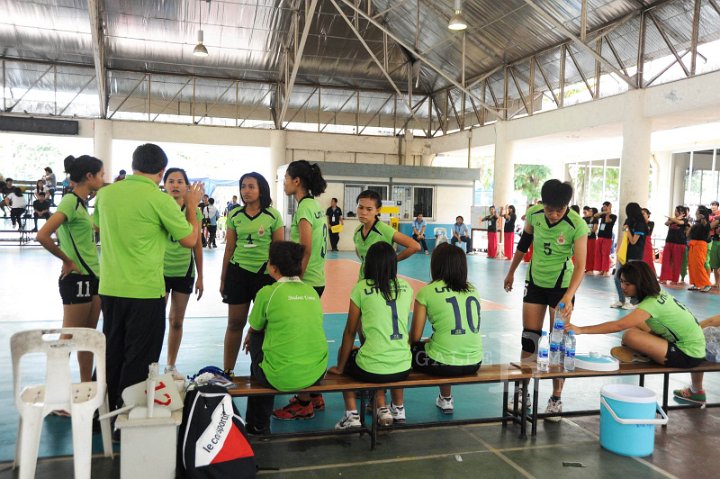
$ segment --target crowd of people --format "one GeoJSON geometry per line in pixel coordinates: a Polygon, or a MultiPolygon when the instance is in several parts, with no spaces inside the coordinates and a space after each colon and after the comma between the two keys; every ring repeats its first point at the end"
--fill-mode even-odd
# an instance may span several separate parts
{"type": "MultiPolygon", "coordinates": [[[[251,356],[251,375],[260,383],[280,391],[298,391],[322,380],[328,371],[375,383],[404,380],[412,369],[439,376],[472,375],[482,364],[481,301],[478,289],[468,281],[468,261],[458,242],[471,244],[461,216],[457,218],[452,242],[434,246],[430,260],[431,282],[416,293],[398,274],[397,263],[424,249],[428,254],[423,217],[417,217],[411,238],[379,220],[381,197],[373,190],[362,191],[356,199],[357,226],[352,237],[360,263],[359,277],[350,295],[348,313],[336,364],[328,369],[328,345],[323,326],[322,296],[326,287],[325,267],[330,229],[343,221],[335,198],[325,210],[318,200],[328,187],[319,166],[300,159],[289,164],[283,179],[284,192],[298,203],[289,225],[291,241],[285,241],[283,216],[273,205],[269,182],[258,172],[247,173],[240,178],[240,199],[227,204],[226,240],[221,272],[220,293],[229,310],[223,353],[223,370],[232,377],[241,348],[251,356]],[[433,336],[423,339],[423,330],[429,320],[433,336]]],[[[105,187],[103,162],[90,156],[68,157],[64,165],[73,187],[38,233],[38,242],[63,262],[59,288],[64,308],[63,327],[96,327],[102,309],[107,343],[107,381],[111,408],[120,407],[123,388],[144,380],[149,363],[158,362],[165,337],[166,307],[170,302],[167,371],[182,378],[175,365],[181,344],[185,311],[191,295],[203,296],[203,243],[215,247],[214,231],[203,234],[203,222],[220,216],[213,199],[203,195],[203,184],[190,182],[184,169],[169,167],[166,154],[155,144],[140,145],[133,154],[132,174],[105,187]],[[95,212],[89,215],[86,201],[96,193],[95,212]],[[95,230],[99,230],[103,254],[96,249],[95,230]],[[51,238],[57,232],[59,246],[51,238]]],[[[660,288],[653,269],[635,257],[646,248],[638,239],[647,235],[634,203],[627,206],[628,258],[615,274],[622,294],[638,299],[637,311],[618,321],[587,327],[570,324],[576,295],[587,270],[587,258],[606,247],[596,244],[591,254],[589,246],[591,232],[612,230],[613,215],[609,204],[596,214],[589,207],[583,217],[569,206],[573,191],[570,184],[551,179],[542,186],[542,203],[529,207],[516,251],[504,250],[512,259],[504,284],[505,291],[512,291],[515,271],[532,248],[535,252],[527,269],[522,313],[521,360],[533,361],[546,316],[559,308],[567,329],[581,335],[627,330],[622,343],[660,364],[693,367],[704,359],[704,335],[691,313],[660,288]]],[[[326,407],[323,395],[297,394],[284,407],[275,408],[273,396],[249,398],[246,416],[249,433],[268,434],[271,416],[281,420],[309,419],[326,407]]],[[[381,426],[407,420],[402,389],[393,389],[388,404],[384,391],[378,392],[374,416],[381,426]]],[[[335,427],[342,430],[361,426],[354,393],[344,392],[345,412],[335,427]]],[[[562,381],[555,381],[546,412],[556,419],[562,410],[562,381]]],[[[451,387],[442,386],[434,405],[447,415],[454,411],[451,387]]],[[[489,222],[502,218],[514,235],[515,208],[511,205],[485,218],[489,222]]],[[[701,377],[689,389],[676,391],[676,396],[701,401],[701,377]]],[[[78,356],[83,381],[91,377],[92,357],[78,356]]]]}

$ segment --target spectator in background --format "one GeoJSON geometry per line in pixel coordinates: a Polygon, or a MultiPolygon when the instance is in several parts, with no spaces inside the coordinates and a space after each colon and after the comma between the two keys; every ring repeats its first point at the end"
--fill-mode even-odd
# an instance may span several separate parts
{"type": "Polygon", "coordinates": [[[710,226],[710,237],[711,241],[708,254],[709,258],[709,266],[714,275],[715,283],[715,287],[720,289],[720,212],[717,210],[720,205],[717,200],[711,203],[710,226]]]}
{"type": "Polygon", "coordinates": [[[599,219],[595,252],[594,268],[604,276],[608,276],[610,268],[610,252],[612,245],[612,235],[613,229],[617,220],[617,216],[612,213],[612,204],[606,200],[603,204],[600,212],[593,216],[599,219]]]}
{"type": "Polygon", "coordinates": [[[689,222],[687,217],[688,211],[686,207],[682,205],[678,205],[675,210],[675,217],[667,217],[665,225],[668,226],[668,230],[663,251],[660,282],[663,282],[679,284],[679,277],[684,254],[687,247],[687,241],[685,232],[689,222]]]}
{"type": "Polygon", "coordinates": [[[468,226],[464,224],[464,219],[461,215],[456,217],[456,222],[453,226],[453,235],[451,239],[451,244],[454,245],[459,242],[465,242],[467,246],[467,254],[474,254],[472,244],[472,240],[469,234],[468,226]]]}
{"type": "Polygon", "coordinates": [[[44,168],[45,174],[43,177],[45,183],[45,187],[47,191],[47,196],[50,201],[51,206],[55,206],[54,200],[54,196],[56,189],[57,180],[55,175],[49,166],[44,168]]]}
{"type": "Polygon", "coordinates": [[[488,222],[487,230],[488,240],[488,244],[487,253],[489,258],[495,258],[497,255],[498,238],[497,233],[497,222],[499,217],[496,213],[494,206],[490,206],[488,215],[484,217],[481,221],[488,222]]]}
{"type": "Polygon", "coordinates": [[[421,244],[425,254],[427,255],[429,254],[428,249],[426,242],[425,235],[427,224],[424,219],[422,214],[418,214],[416,218],[413,223],[413,231],[412,238],[416,241],[421,244]]]}
{"type": "Polygon", "coordinates": [[[39,199],[39,194],[42,193],[45,198],[47,198],[47,194],[44,181],[43,179],[40,179],[36,181],[36,185],[34,195],[36,199],[39,199]]]}
{"type": "Polygon", "coordinates": [[[326,215],[328,223],[330,243],[332,251],[338,251],[339,232],[332,232],[332,227],[339,225],[344,225],[343,211],[337,206],[338,202],[337,198],[331,198],[331,206],[326,211],[326,215]]]}
{"type": "Polygon", "coordinates": [[[50,208],[51,204],[50,201],[45,198],[45,192],[43,191],[36,192],[37,199],[33,203],[33,215],[34,225],[33,232],[38,232],[38,219],[44,219],[47,221],[50,217],[50,208]]]}
{"type": "Polygon", "coordinates": [[[693,291],[708,292],[711,288],[711,284],[709,276],[705,266],[707,256],[708,242],[710,231],[710,225],[709,221],[710,211],[707,207],[700,205],[696,211],[696,221],[690,230],[689,239],[688,267],[691,285],[688,290],[693,291]]]}
{"type": "MultiPolygon", "coordinates": [[[[4,200],[4,204],[10,207],[10,215],[13,228],[17,223],[18,230],[22,230],[24,225],[23,224],[22,218],[26,208],[27,204],[21,189],[18,187],[14,187],[4,200]]],[[[8,179],[7,182],[12,183],[12,179],[8,179]]]]}
{"type": "Polygon", "coordinates": [[[6,206],[4,200],[6,194],[6,182],[3,176],[1,174],[0,177],[0,195],[3,195],[0,199],[0,210],[2,210],[2,212],[3,216],[7,216],[6,206]]]}
{"type": "Polygon", "coordinates": [[[509,260],[513,260],[514,251],[515,225],[517,217],[514,205],[508,205],[503,211],[502,207],[500,213],[505,220],[504,226],[503,228],[504,238],[503,242],[505,259],[509,260]]]}
{"type": "Polygon", "coordinates": [[[220,216],[219,212],[215,204],[215,198],[208,198],[208,204],[206,208],[208,221],[207,226],[208,235],[207,244],[208,248],[217,248],[216,242],[217,228],[217,221],[220,216]]]}
{"type": "Polygon", "coordinates": [[[114,179],[114,182],[116,182],[124,180],[126,176],[126,170],[122,169],[119,172],[118,176],[114,179]]]}
{"type": "Polygon", "coordinates": [[[226,210],[225,211],[223,215],[228,216],[233,209],[240,207],[240,205],[238,202],[238,196],[233,194],[232,199],[232,200],[227,202],[226,210]]]}
{"type": "Polygon", "coordinates": [[[654,222],[650,220],[651,212],[646,208],[642,208],[643,216],[647,225],[648,232],[646,237],[644,255],[643,260],[655,271],[654,258],[655,260],[654,249],[652,240],[652,236],[654,229],[654,222]]]}

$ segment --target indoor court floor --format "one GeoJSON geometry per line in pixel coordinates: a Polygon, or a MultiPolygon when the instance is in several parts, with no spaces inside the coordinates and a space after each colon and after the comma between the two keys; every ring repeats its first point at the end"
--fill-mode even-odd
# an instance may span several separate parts
{"type": "MultiPolygon", "coordinates": [[[[488,424],[382,431],[377,449],[370,451],[368,435],[323,436],[253,442],[263,476],[304,478],[388,476],[420,478],[457,477],[603,477],[711,477],[720,465],[714,446],[720,438],[720,408],[672,410],[668,427],[657,431],[655,454],[642,460],[619,456],[601,449],[598,441],[599,425],[598,416],[563,419],[559,424],[539,423],[538,436],[520,440],[518,425],[488,424]]],[[[15,477],[12,468],[18,419],[13,400],[9,339],[12,333],[26,329],[60,327],[62,311],[57,285],[60,263],[39,247],[0,247],[0,270],[5,273],[0,295],[0,343],[0,363],[8,373],[0,377],[0,392],[8,407],[0,409],[0,479],[15,477]]],[[[487,364],[517,361],[520,352],[521,314],[525,266],[520,266],[512,293],[506,293],[501,286],[510,262],[490,259],[483,254],[468,257],[471,281],[480,289],[483,300],[481,328],[487,364]]],[[[218,291],[223,248],[205,251],[205,294],[200,301],[191,300],[185,323],[185,332],[177,367],[188,375],[207,365],[221,365],[227,311],[218,291]]],[[[326,331],[330,352],[330,366],[334,365],[348,307],[349,297],[359,266],[353,253],[328,253],[327,286],[323,298],[326,331]]],[[[47,417],[43,431],[37,477],[72,478],[72,452],[70,422],[67,418],[47,417]]],[[[586,277],[577,296],[573,322],[583,325],[617,319],[626,313],[607,307],[616,299],[612,277],[586,277]]],[[[503,391],[501,385],[472,385],[453,388],[456,420],[499,416],[503,391]]],[[[599,409],[599,392],[604,383],[617,382],[637,383],[637,378],[574,379],[566,384],[563,400],[565,411],[599,409]]],[[[344,412],[341,394],[328,394],[326,411],[318,412],[313,420],[289,422],[273,421],[273,432],[315,431],[330,430],[344,412]]],[[[409,423],[448,420],[435,406],[436,388],[406,390],[405,404],[409,423]]],[[[720,311],[720,295],[692,293],[683,288],[671,288],[671,293],[687,305],[699,320],[720,311]]],[[[400,263],[399,271],[417,289],[429,280],[430,256],[420,254],[400,263]]],[[[620,341],[620,335],[578,337],[578,352],[598,351],[605,354],[620,341]]],[[[119,459],[107,460],[98,455],[93,460],[94,477],[119,477],[119,459]]],[[[710,373],[705,379],[709,402],[720,402],[720,378],[710,373]]],[[[547,380],[541,385],[539,410],[543,411],[552,388],[547,380]]],[[[689,374],[671,376],[671,390],[689,384],[689,374]]],[[[235,373],[249,374],[249,358],[241,353],[235,373]]],[[[42,365],[29,362],[23,366],[42,379],[42,365]]],[[[660,378],[648,377],[645,385],[661,393],[660,378]]],[[[276,406],[285,405],[289,396],[277,396],[276,406]]],[[[244,416],[245,400],[235,400],[240,411],[244,416]]],[[[99,436],[95,438],[95,454],[101,451],[99,436]]]]}

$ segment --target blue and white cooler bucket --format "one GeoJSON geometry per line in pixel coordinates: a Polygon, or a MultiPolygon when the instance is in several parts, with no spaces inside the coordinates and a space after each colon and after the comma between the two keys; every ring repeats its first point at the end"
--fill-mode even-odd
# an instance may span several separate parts
{"type": "Polygon", "coordinates": [[[600,442],[602,447],[617,454],[627,456],[648,456],[654,451],[655,425],[667,425],[668,418],[657,402],[656,395],[652,390],[634,385],[622,384],[609,384],[602,387],[601,391],[600,420],[600,442]],[[658,412],[662,418],[655,418],[658,412]]]}

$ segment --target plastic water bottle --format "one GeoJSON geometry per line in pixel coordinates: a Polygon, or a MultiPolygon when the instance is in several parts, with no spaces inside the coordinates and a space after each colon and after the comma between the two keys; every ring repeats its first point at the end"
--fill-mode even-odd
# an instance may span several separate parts
{"type": "Polygon", "coordinates": [[[566,371],[574,371],[575,369],[576,338],[573,331],[569,331],[565,338],[564,344],[565,346],[564,369],[566,371]]]}
{"type": "Polygon", "coordinates": [[[537,362],[537,370],[540,372],[545,372],[549,371],[549,339],[546,331],[542,331],[542,335],[538,345],[537,362]]]}
{"type": "Polygon", "coordinates": [[[560,365],[562,360],[561,355],[561,346],[563,345],[564,333],[564,321],[561,315],[561,311],[564,307],[564,303],[559,303],[555,315],[553,327],[550,337],[550,352],[549,359],[550,365],[560,365]]]}

